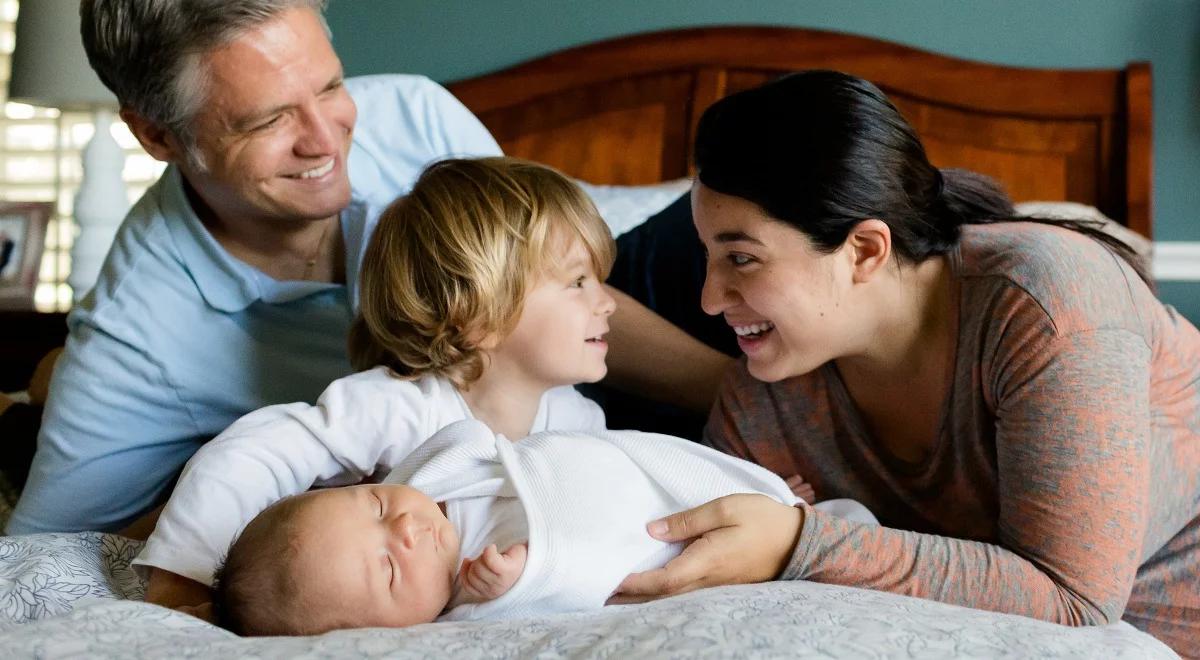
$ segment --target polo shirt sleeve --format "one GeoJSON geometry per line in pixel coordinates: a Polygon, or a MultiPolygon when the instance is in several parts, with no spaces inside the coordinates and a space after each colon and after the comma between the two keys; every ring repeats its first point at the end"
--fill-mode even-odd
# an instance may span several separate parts
{"type": "Polygon", "coordinates": [[[501,149],[489,131],[472,112],[447,90],[431,80],[421,77],[421,85],[425,91],[420,96],[424,101],[421,108],[425,115],[425,133],[431,153],[448,156],[502,156],[501,149]]]}
{"type": "Polygon", "coordinates": [[[343,485],[359,482],[383,467],[394,466],[428,437],[435,405],[415,383],[394,378],[379,369],[334,381],[314,405],[299,403],[270,406],[244,416],[202,448],[189,461],[149,540],[133,564],[160,568],[209,585],[220,562],[243,527],[273,503],[285,497],[303,492],[316,485],[343,485]]]}
{"type": "Polygon", "coordinates": [[[114,531],[121,529],[156,504],[168,489],[178,470],[204,440],[189,412],[155,359],[87,323],[74,325],[66,349],[56,365],[30,476],[5,531],[10,534],[93,530],[114,531]]]}
{"type": "Polygon", "coordinates": [[[433,162],[452,157],[502,156],[501,149],[485,126],[455,97],[435,82],[422,76],[395,74],[365,76],[347,79],[346,86],[355,102],[358,111],[349,163],[351,182],[357,196],[379,206],[386,206],[397,196],[408,191],[422,170],[433,162]]]}

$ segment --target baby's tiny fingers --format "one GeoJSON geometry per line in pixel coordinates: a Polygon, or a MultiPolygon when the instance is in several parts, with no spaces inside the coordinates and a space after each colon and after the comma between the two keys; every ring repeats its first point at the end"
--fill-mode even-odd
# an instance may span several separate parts
{"type": "Polygon", "coordinates": [[[527,546],[523,543],[519,543],[511,546],[502,553],[503,557],[510,562],[518,561],[522,562],[526,559],[527,553],[527,546]]]}

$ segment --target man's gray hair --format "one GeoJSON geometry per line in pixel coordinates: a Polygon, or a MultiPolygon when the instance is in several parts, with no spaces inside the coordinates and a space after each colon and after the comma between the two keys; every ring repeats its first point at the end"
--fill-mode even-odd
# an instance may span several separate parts
{"type": "Polygon", "coordinates": [[[191,121],[207,94],[207,72],[201,62],[203,54],[232,41],[243,33],[293,8],[313,9],[322,19],[326,0],[82,0],[80,10],[82,40],[91,65],[105,85],[114,93],[122,106],[171,131],[180,139],[192,159],[195,155],[191,121]]]}

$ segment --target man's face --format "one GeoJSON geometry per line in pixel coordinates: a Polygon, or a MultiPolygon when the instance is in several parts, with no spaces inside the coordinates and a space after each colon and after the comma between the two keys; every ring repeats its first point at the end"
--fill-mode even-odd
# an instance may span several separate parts
{"type": "Polygon", "coordinates": [[[273,225],[285,229],[298,223],[327,218],[340,212],[349,202],[351,189],[345,165],[357,109],[342,83],[342,69],[317,14],[307,9],[293,9],[243,34],[230,43],[201,56],[209,81],[208,92],[191,125],[202,166],[181,161],[180,168],[196,194],[214,216],[205,218],[223,224],[273,225]]]}

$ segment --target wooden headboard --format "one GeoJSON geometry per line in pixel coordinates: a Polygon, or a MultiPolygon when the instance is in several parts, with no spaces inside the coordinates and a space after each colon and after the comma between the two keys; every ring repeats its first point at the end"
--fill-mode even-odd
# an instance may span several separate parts
{"type": "Polygon", "coordinates": [[[448,88],[485,123],[506,153],[550,164],[569,174],[594,183],[645,184],[689,175],[694,129],[703,110],[722,96],[758,85],[786,72],[814,68],[836,69],[870,80],[882,88],[918,131],[934,165],[975,169],[1001,181],[1015,201],[1060,200],[1087,203],[1148,237],[1151,233],[1151,73],[1147,62],[1110,70],[1067,70],[1006,67],[958,59],[870,38],[806,29],[763,27],[719,27],[658,32],[614,39],[559,52],[505,70],[453,83],[448,88]]]}

